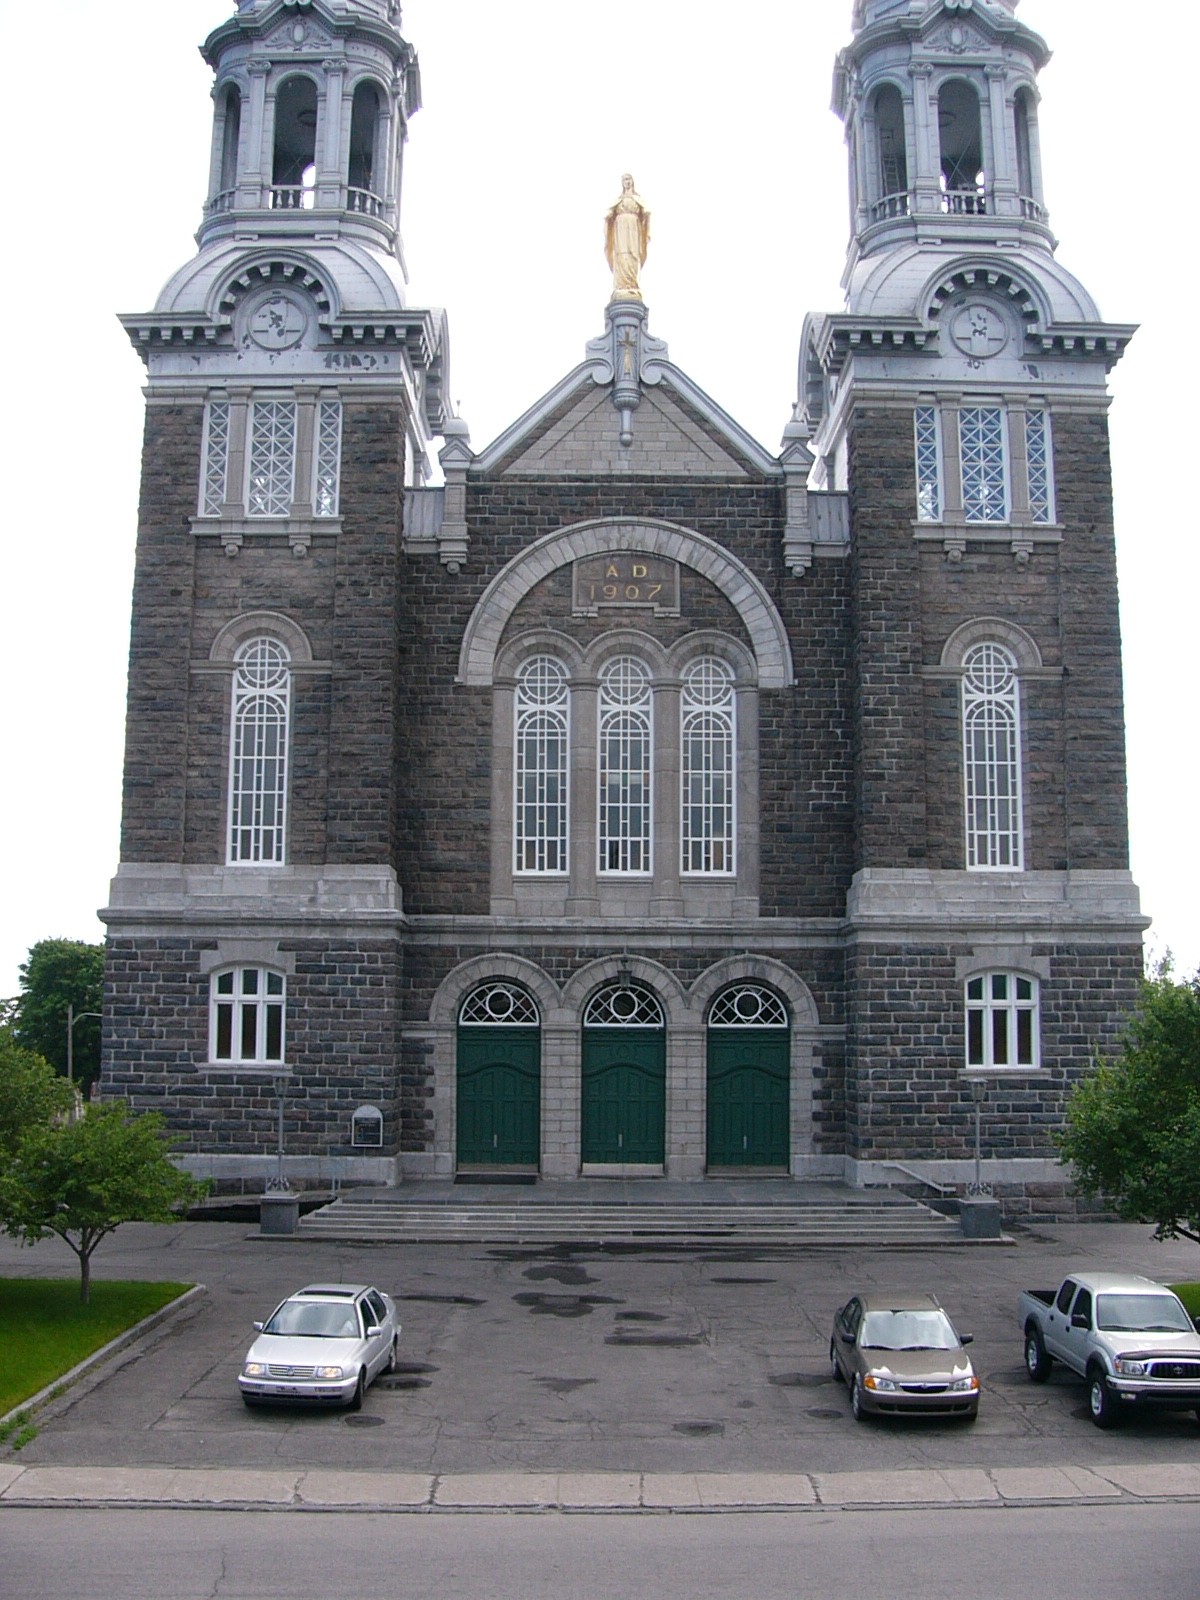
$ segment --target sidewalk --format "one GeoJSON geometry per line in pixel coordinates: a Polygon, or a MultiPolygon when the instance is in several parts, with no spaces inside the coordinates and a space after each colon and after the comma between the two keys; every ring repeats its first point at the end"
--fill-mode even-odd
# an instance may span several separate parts
{"type": "Polygon", "coordinates": [[[320,1470],[258,1471],[207,1469],[28,1467],[0,1463],[0,1506],[98,1508],[105,1506],[297,1511],[648,1513],[712,1513],[846,1509],[948,1508],[1200,1501],[1200,1464],[1178,1463],[1088,1469],[1077,1466],[993,1469],[971,1468],[806,1474],[494,1473],[435,1475],[320,1470]]]}

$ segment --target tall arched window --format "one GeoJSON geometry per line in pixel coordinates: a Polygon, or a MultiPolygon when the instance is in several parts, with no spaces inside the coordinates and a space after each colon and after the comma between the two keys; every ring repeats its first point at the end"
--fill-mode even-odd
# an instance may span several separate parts
{"type": "Polygon", "coordinates": [[[735,869],[735,708],[733,671],[725,662],[709,656],[694,661],[684,673],[681,707],[682,871],[686,874],[731,874],[735,869]]]}
{"type": "Polygon", "coordinates": [[[567,671],[561,662],[549,656],[537,656],[523,664],[517,675],[515,722],[514,872],[523,873],[560,874],[567,872],[569,764],[569,692],[567,671]]]}
{"type": "Polygon", "coordinates": [[[1024,199],[1032,199],[1035,195],[1032,151],[1030,103],[1029,91],[1021,90],[1014,97],[1014,108],[1019,195],[1024,199]]]}
{"type": "Polygon", "coordinates": [[[296,76],[286,80],[281,86],[276,97],[272,180],[274,209],[312,208],[314,199],[318,104],[316,84],[305,76],[296,76]]]}
{"type": "Polygon", "coordinates": [[[651,676],[645,665],[635,658],[622,656],[607,662],[600,675],[599,732],[599,837],[598,872],[603,873],[648,874],[651,870],[652,720],[651,676]]]}
{"type": "Polygon", "coordinates": [[[982,214],[986,209],[980,99],[972,85],[964,80],[953,79],[943,85],[938,96],[938,119],[943,210],[953,214],[982,214]]]}
{"type": "Polygon", "coordinates": [[[238,159],[240,136],[242,99],[240,89],[232,84],[225,93],[223,111],[221,169],[219,179],[219,193],[224,194],[234,189],[237,183],[238,159]]]}
{"type": "Polygon", "coordinates": [[[1023,867],[1019,692],[1016,660],[1005,648],[987,641],[972,648],[964,657],[963,698],[964,765],[966,819],[966,861],[969,870],[1019,870],[1023,867]]]}
{"type": "Polygon", "coordinates": [[[375,177],[380,118],[380,95],[375,85],[365,82],[357,85],[353,95],[348,175],[350,209],[373,212],[380,203],[375,177]]]}
{"type": "Polygon", "coordinates": [[[905,215],[908,210],[908,174],[903,102],[898,88],[892,84],[885,84],[878,91],[874,104],[878,162],[878,195],[880,215],[905,215]]]}
{"type": "Polygon", "coordinates": [[[246,643],[236,652],[232,699],[229,825],[229,862],[283,864],[285,848],[287,758],[290,706],[290,657],[284,646],[272,638],[257,638],[246,643]]]}

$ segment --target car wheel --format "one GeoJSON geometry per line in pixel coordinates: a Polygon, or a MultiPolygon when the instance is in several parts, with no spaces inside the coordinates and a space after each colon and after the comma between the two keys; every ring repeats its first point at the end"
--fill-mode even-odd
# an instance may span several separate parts
{"type": "Polygon", "coordinates": [[[359,1412],[362,1408],[366,1385],[365,1369],[360,1369],[354,1392],[348,1404],[348,1410],[352,1412],[359,1412]]]}
{"type": "Polygon", "coordinates": [[[838,1382],[843,1382],[843,1375],[837,1360],[834,1342],[831,1339],[829,1350],[829,1356],[832,1378],[838,1382]]]}
{"type": "Polygon", "coordinates": [[[397,1364],[398,1354],[397,1346],[399,1340],[394,1336],[390,1346],[385,1370],[389,1373],[394,1372],[397,1364]]]}
{"type": "Polygon", "coordinates": [[[1025,1363],[1028,1376],[1033,1382],[1042,1383],[1048,1379],[1053,1362],[1046,1350],[1040,1331],[1035,1326],[1027,1329],[1025,1343],[1025,1363]]]}
{"type": "Polygon", "coordinates": [[[1096,1368],[1089,1375],[1089,1406],[1092,1419],[1096,1426],[1103,1429],[1108,1429],[1116,1426],[1118,1419],[1118,1404],[1109,1387],[1105,1374],[1096,1368]]]}
{"type": "Polygon", "coordinates": [[[860,1422],[867,1420],[867,1414],[862,1401],[862,1388],[861,1379],[856,1373],[851,1386],[851,1408],[854,1419],[860,1422]]]}

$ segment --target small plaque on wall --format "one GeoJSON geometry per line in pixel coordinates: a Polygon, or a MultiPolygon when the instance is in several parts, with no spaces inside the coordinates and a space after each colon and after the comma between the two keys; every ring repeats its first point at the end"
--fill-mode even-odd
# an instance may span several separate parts
{"type": "Polygon", "coordinates": [[[678,616],[680,611],[680,579],[678,563],[655,556],[628,552],[618,552],[578,559],[573,566],[573,610],[576,615],[597,615],[601,609],[649,608],[658,614],[678,616]]]}

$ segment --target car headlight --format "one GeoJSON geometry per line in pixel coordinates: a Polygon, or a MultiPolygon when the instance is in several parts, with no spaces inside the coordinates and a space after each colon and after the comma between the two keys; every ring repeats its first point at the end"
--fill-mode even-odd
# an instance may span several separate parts
{"type": "Polygon", "coordinates": [[[973,1374],[969,1377],[953,1380],[949,1386],[951,1392],[957,1393],[976,1392],[979,1388],[979,1378],[973,1374]]]}
{"type": "Polygon", "coordinates": [[[345,1376],[342,1366],[320,1366],[315,1369],[315,1377],[324,1380],[340,1380],[345,1376]]]}
{"type": "Polygon", "coordinates": [[[267,1372],[267,1367],[265,1363],[248,1361],[244,1364],[243,1371],[243,1376],[258,1378],[265,1376],[267,1372]]]}
{"type": "Polygon", "coordinates": [[[868,1373],[864,1379],[864,1385],[867,1389],[879,1392],[894,1392],[898,1388],[895,1380],[872,1373],[868,1373]]]}
{"type": "Polygon", "coordinates": [[[1118,1374],[1130,1377],[1143,1377],[1147,1374],[1148,1364],[1144,1361],[1125,1358],[1118,1358],[1115,1363],[1115,1367],[1118,1374]]]}

